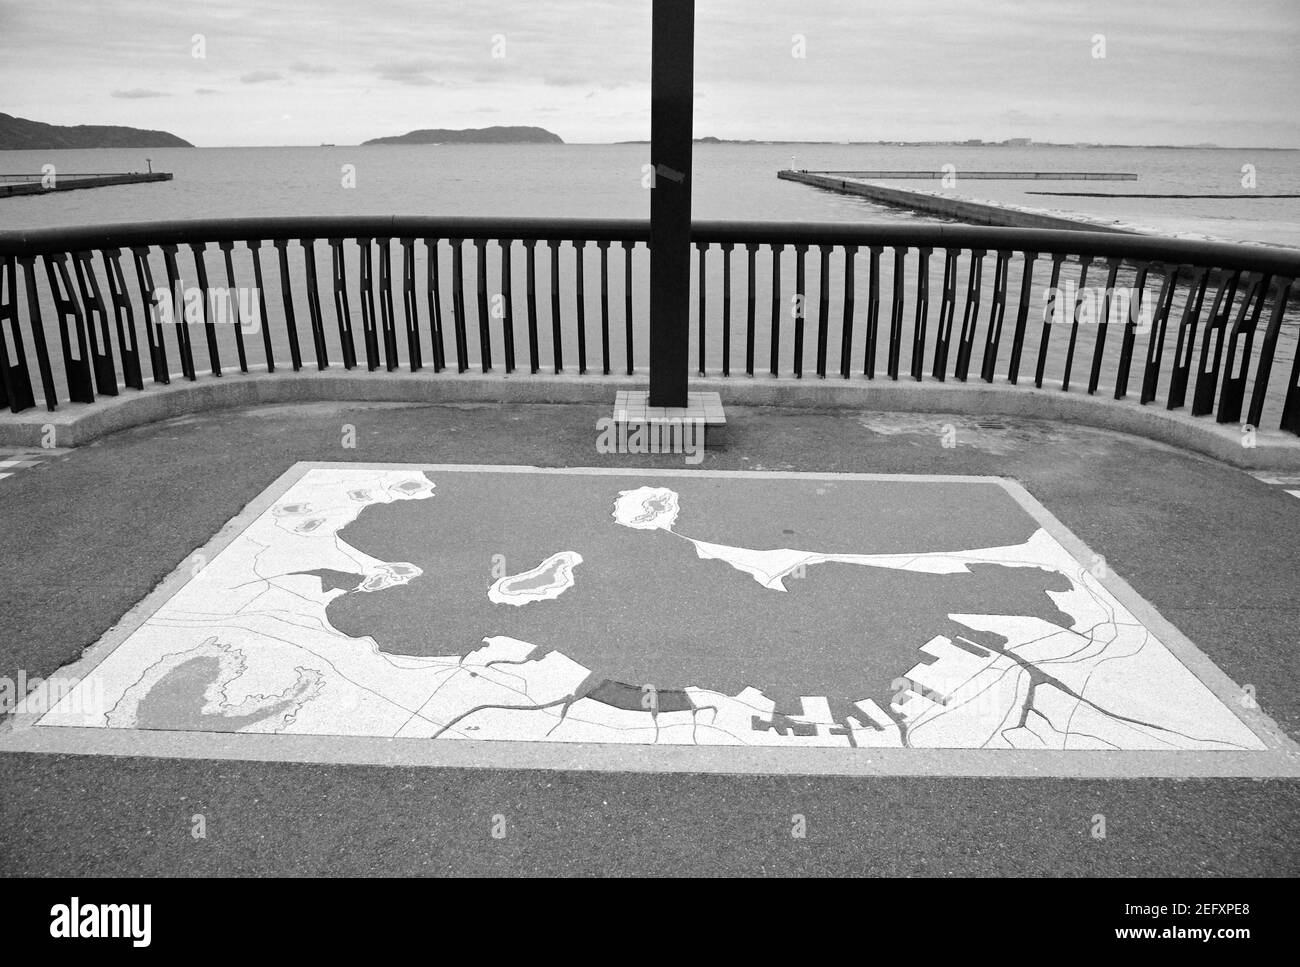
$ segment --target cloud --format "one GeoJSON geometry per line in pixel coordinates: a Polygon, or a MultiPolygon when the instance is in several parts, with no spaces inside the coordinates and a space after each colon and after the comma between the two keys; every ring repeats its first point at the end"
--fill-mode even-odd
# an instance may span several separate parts
{"type": "MultiPolygon", "coordinates": [[[[1029,136],[1039,140],[1300,145],[1300,4],[1295,0],[1200,0],[1091,0],[1088,4],[945,0],[820,4],[799,0],[711,0],[696,5],[695,68],[697,129],[720,137],[831,140],[924,140],[1029,136]],[[1099,31],[1107,36],[1107,58],[1092,58],[1091,36],[1099,31]],[[807,38],[806,58],[792,57],[792,36],[807,38]]],[[[192,4],[161,4],[148,0],[60,0],[60,30],[52,32],[42,5],[0,2],[0,86],[8,112],[45,117],[58,104],[61,122],[114,115],[106,100],[145,97],[155,126],[184,127],[204,143],[345,142],[371,136],[374,122],[396,131],[430,125],[471,127],[481,108],[503,106],[523,124],[545,106],[575,141],[648,138],[652,3],[597,0],[476,0],[472,5],[395,0],[358,9],[355,0],[221,0],[196,21],[192,4]],[[197,31],[207,35],[207,59],[191,58],[190,38],[197,31]],[[153,93],[117,90],[130,77],[153,93]],[[277,96],[274,113],[259,112],[268,94],[277,96]],[[444,94],[431,118],[430,93],[444,94]],[[279,122],[280,110],[293,112],[294,122],[279,122]],[[59,66],[76,62],[75,77],[59,66]]]]}
{"type": "Polygon", "coordinates": [[[337,72],[337,68],[326,64],[322,64],[303,62],[296,62],[290,65],[289,70],[298,73],[318,75],[323,75],[332,74],[337,72]]]}
{"type": "Polygon", "coordinates": [[[143,99],[148,98],[167,97],[171,95],[166,92],[141,88],[135,88],[126,90],[115,90],[111,92],[111,96],[115,98],[128,99],[143,99]]]}
{"type": "Polygon", "coordinates": [[[426,86],[442,86],[444,82],[429,76],[429,72],[438,70],[440,65],[427,57],[404,61],[398,61],[377,65],[376,72],[383,79],[409,85],[426,86]]]}

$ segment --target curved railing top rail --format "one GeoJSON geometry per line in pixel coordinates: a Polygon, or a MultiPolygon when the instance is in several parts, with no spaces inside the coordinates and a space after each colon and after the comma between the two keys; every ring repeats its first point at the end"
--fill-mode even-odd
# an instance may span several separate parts
{"type": "MultiPolygon", "coordinates": [[[[36,229],[0,230],[0,256],[25,256],[131,246],[341,238],[480,238],[548,241],[649,242],[649,220],[461,217],[397,215],[348,215],[198,219],[36,229]]],[[[1093,232],[926,223],[904,225],[741,221],[695,221],[691,238],[698,243],[777,245],[838,245],[967,249],[1085,256],[1263,272],[1289,278],[1300,277],[1300,250],[1249,244],[1093,232]]]]}
{"type": "Polygon", "coordinates": [[[0,255],[38,255],[115,247],[154,245],[344,238],[507,238],[520,241],[566,240],[648,242],[650,224],[645,220],[407,216],[397,215],[346,215],[332,216],[245,217],[162,221],[8,231],[0,231],[0,255]]]}

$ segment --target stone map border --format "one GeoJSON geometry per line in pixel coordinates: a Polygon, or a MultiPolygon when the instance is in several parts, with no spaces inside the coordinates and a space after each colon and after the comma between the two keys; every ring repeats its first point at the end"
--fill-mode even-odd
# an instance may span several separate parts
{"type": "MultiPolygon", "coordinates": [[[[1264,751],[1094,751],[937,749],[792,748],[508,741],[446,742],[380,737],[300,735],[35,726],[44,712],[18,711],[0,726],[0,753],[14,752],[334,764],[632,772],[864,776],[1071,777],[1079,778],[1300,777],[1300,748],[1262,710],[1241,707],[1241,688],[1112,570],[1100,582],[1167,647],[1170,652],[1262,740],[1264,751]]],[[[202,547],[197,549],[78,660],[52,675],[69,682],[81,681],[190,579],[188,561],[199,552],[211,560],[310,470],[365,467],[379,470],[578,475],[645,478],[690,477],[929,483],[975,483],[999,486],[1079,561],[1092,560],[1093,552],[1017,482],[997,476],[734,471],[650,470],[623,468],[543,468],[503,465],[462,465],[332,462],[299,462],[280,476],[202,547]]]]}

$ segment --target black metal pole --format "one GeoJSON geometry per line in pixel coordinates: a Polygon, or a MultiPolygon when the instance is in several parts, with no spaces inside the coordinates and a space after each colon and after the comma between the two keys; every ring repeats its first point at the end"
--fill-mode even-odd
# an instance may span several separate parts
{"type": "Polygon", "coordinates": [[[684,408],[687,401],[689,316],[693,89],[694,0],[653,0],[651,159],[654,174],[651,198],[649,367],[650,371],[649,405],[684,408]]]}

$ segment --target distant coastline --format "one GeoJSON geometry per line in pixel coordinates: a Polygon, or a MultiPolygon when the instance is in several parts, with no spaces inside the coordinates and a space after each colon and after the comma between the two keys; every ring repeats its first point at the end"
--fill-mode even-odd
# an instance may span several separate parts
{"type": "Polygon", "coordinates": [[[565,144],[558,135],[539,127],[527,126],[493,126],[474,129],[424,129],[414,130],[402,135],[377,138],[364,141],[363,145],[411,144],[425,145],[444,144],[565,144]]]}
{"type": "Polygon", "coordinates": [[[143,129],[121,126],[88,125],[60,126],[0,113],[0,150],[43,150],[113,148],[194,147],[191,143],[165,131],[143,129]]]}
{"type": "MultiPolygon", "coordinates": [[[[875,147],[923,147],[1048,148],[1186,150],[1284,151],[1299,150],[1295,148],[1248,146],[1225,146],[1209,142],[1192,144],[1133,144],[1090,142],[1060,142],[1038,141],[1026,138],[1016,138],[997,141],[987,141],[979,139],[906,141],[902,140],[794,140],[772,139],[723,139],[711,136],[692,139],[695,144],[753,145],[802,145],[875,147]]],[[[607,142],[620,145],[647,145],[651,143],[649,139],[607,142]]]]}

